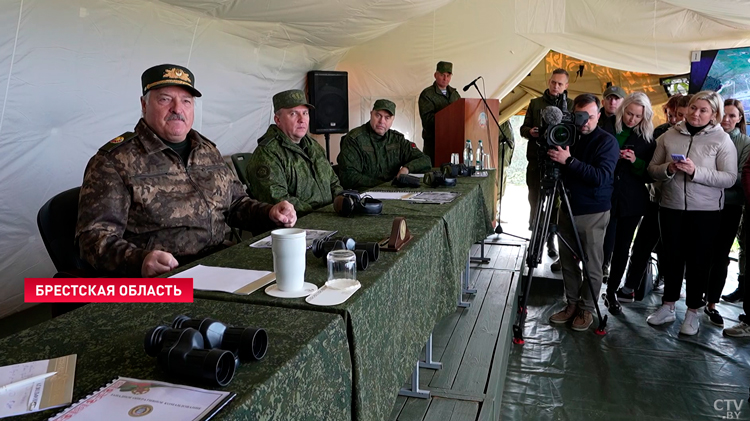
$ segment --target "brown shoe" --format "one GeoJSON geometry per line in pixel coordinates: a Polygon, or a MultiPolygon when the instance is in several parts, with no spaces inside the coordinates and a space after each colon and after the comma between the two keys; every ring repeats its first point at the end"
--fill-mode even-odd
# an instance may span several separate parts
{"type": "Polygon", "coordinates": [[[550,323],[561,324],[566,323],[570,320],[576,315],[577,309],[577,304],[568,304],[566,308],[561,311],[550,316],[549,321],[550,323]]]}
{"type": "Polygon", "coordinates": [[[587,331],[593,322],[593,317],[592,313],[586,310],[580,310],[573,321],[572,325],[572,329],[578,331],[587,331]]]}

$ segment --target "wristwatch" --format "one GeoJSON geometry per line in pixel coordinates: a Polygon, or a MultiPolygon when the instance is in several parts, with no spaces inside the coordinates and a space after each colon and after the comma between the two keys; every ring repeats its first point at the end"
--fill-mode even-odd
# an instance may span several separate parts
{"type": "Polygon", "coordinates": [[[568,157],[565,161],[565,165],[569,165],[572,161],[573,160],[573,156],[572,155],[568,157]]]}

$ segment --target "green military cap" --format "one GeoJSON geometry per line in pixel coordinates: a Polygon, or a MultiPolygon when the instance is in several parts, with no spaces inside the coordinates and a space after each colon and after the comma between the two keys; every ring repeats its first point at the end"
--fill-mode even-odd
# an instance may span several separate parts
{"type": "Polygon", "coordinates": [[[379,110],[383,110],[388,111],[391,115],[395,115],[396,105],[395,103],[389,100],[385,99],[379,99],[374,102],[373,111],[379,110]]]}
{"type": "Polygon", "coordinates": [[[145,95],[148,91],[152,89],[170,86],[181,86],[188,90],[193,96],[198,97],[202,96],[198,90],[194,88],[195,78],[192,72],[185,67],[171,64],[162,64],[150,68],[143,72],[141,77],[143,94],[145,95]]]}
{"type": "Polygon", "coordinates": [[[452,68],[453,66],[451,62],[441,61],[439,62],[438,62],[436,67],[436,71],[442,73],[451,73],[452,75],[452,68]]]}
{"type": "Polygon", "coordinates": [[[276,93],[273,98],[274,113],[282,109],[293,108],[297,106],[304,105],[310,108],[314,109],[315,107],[307,102],[306,96],[302,90],[296,89],[276,93]]]}
{"type": "Polygon", "coordinates": [[[602,98],[605,99],[609,96],[613,95],[618,97],[618,98],[622,99],[626,97],[626,94],[622,87],[616,86],[610,86],[605,89],[605,90],[602,95],[602,98]]]}

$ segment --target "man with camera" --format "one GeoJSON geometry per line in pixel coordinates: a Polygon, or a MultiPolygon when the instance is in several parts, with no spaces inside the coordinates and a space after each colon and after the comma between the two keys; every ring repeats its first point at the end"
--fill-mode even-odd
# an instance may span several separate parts
{"type": "Polygon", "coordinates": [[[340,180],[343,187],[360,191],[389,181],[402,174],[417,173],[423,173],[431,169],[431,162],[429,158],[399,132],[391,129],[395,117],[396,103],[386,99],[377,99],[370,114],[371,119],[363,125],[352,130],[341,139],[341,150],[337,158],[340,180]]]}
{"type": "MultiPolygon", "coordinates": [[[[541,181],[541,169],[540,164],[547,147],[539,144],[544,142],[543,134],[541,128],[544,124],[541,111],[548,106],[558,107],[562,111],[570,111],[573,106],[573,102],[565,96],[568,87],[569,73],[563,69],[559,68],[554,70],[548,82],[548,88],[542,96],[531,100],[526,112],[524,122],[520,129],[521,135],[528,140],[526,156],[528,163],[526,173],[526,181],[528,189],[528,199],[531,210],[529,218],[530,231],[536,220],[536,211],[540,197],[541,181]]],[[[557,250],[553,239],[549,239],[547,246],[549,257],[557,257],[557,250]]],[[[559,206],[556,202],[552,215],[557,213],[559,206]]],[[[553,263],[553,270],[558,270],[559,262],[553,263]]]]}
{"type": "Polygon", "coordinates": [[[575,224],[571,219],[566,209],[561,209],[559,216],[559,234],[575,247],[574,230],[578,233],[583,249],[583,255],[587,257],[586,266],[594,292],[593,296],[571,251],[564,247],[560,247],[560,254],[567,304],[565,309],[551,316],[549,322],[558,324],[565,323],[574,318],[572,328],[577,331],[586,331],[593,322],[594,301],[598,296],[602,281],[603,242],[610,212],[614,172],[619,156],[619,147],[615,138],[597,126],[600,115],[600,100],[592,94],[582,94],[574,99],[574,110],[578,121],[585,112],[589,118],[577,128],[580,134],[573,144],[567,147],[553,146],[546,152],[550,160],[560,165],[562,177],[567,190],[570,206],[575,224]]]}

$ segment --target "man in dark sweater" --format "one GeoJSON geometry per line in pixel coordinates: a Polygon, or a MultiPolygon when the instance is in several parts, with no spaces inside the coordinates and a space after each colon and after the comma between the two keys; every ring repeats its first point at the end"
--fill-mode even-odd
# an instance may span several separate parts
{"type": "Polygon", "coordinates": [[[589,259],[585,262],[594,291],[593,297],[582,276],[582,272],[569,249],[560,247],[560,253],[567,304],[566,308],[550,317],[550,323],[565,323],[574,318],[572,328],[578,331],[586,331],[593,322],[594,301],[598,296],[602,281],[603,242],[609,219],[614,172],[619,156],[619,149],[617,141],[614,137],[597,126],[600,103],[597,97],[591,94],[582,94],[574,99],[574,112],[584,111],[590,115],[588,121],[579,128],[581,135],[570,148],[557,147],[548,151],[548,155],[552,161],[561,165],[563,180],[567,189],[575,225],[571,220],[566,208],[561,208],[559,215],[559,232],[570,243],[574,244],[574,229],[580,237],[584,254],[589,259]]]}

